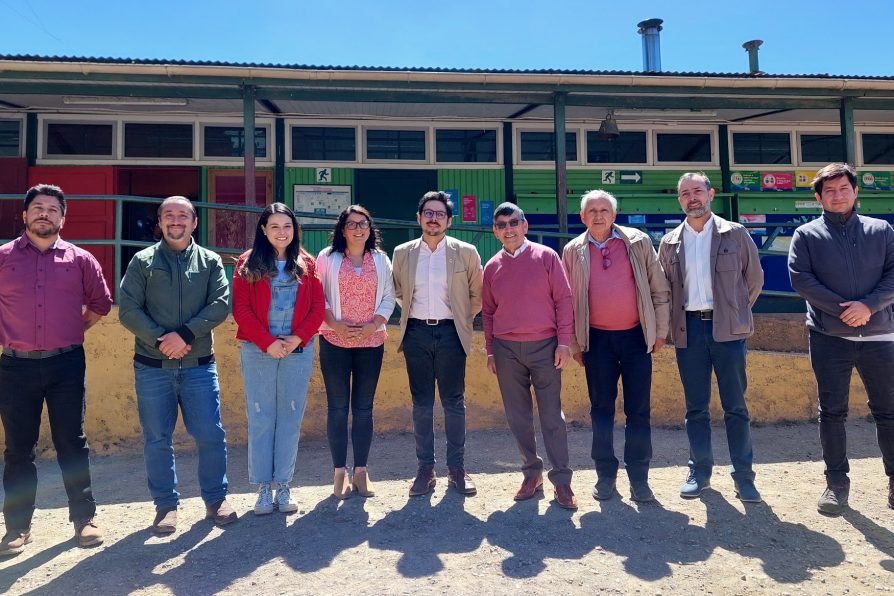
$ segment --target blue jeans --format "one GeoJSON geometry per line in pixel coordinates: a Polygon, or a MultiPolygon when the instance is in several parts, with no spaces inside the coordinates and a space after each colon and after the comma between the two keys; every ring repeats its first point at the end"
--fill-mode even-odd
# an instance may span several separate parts
{"type": "Polygon", "coordinates": [[[366,467],[373,435],[373,402],[383,360],[384,346],[355,348],[343,348],[330,343],[324,337],[320,337],[320,366],[327,394],[327,434],[334,468],[346,467],[348,436],[348,410],[352,413],[351,440],[353,451],[353,466],[366,467]]]}
{"type": "Polygon", "coordinates": [[[711,396],[711,369],[716,375],[721,404],[723,409],[733,476],[734,480],[754,480],[754,473],[752,469],[753,456],[749,415],[744,396],[747,385],[746,371],[746,340],[717,342],[712,337],[713,321],[687,317],[687,348],[676,348],[676,357],[685,396],[686,406],[685,424],[690,446],[689,467],[700,481],[710,478],[713,466],[709,405],[711,396]]]}
{"type": "Polygon", "coordinates": [[[413,418],[417,460],[419,465],[435,465],[434,414],[435,388],[436,382],[444,413],[444,420],[447,443],[446,459],[448,467],[463,467],[466,423],[464,398],[466,359],[466,354],[458,337],[454,323],[448,320],[434,327],[418,320],[409,319],[403,341],[403,347],[413,405],[413,418]]]}
{"type": "Polygon", "coordinates": [[[217,504],[226,497],[228,485],[226,473],[227,451],[225,435],[220,416],[220,399],[217,369],[214,363],[179,369],[154,368],[134,361],[135,380],[139,414],[144,436],[144,454],[149,490],[157,510],[175,507],[179,504],[179,497],[172,437],[180,408],[186,429],[196,442],[199,459],[198,477],[202,498],[207,505],[217,504]]]}
{"type": "Polygon", "coordinates": [[[256,484],[275,483],[289,483],[293,478],[301,426],[306,406],[308,383],[313,369],[314,345],[312,340],[301,352],[294,352],[283,359],[276,359],[261,351],[254,343],[244,341],[241,347],[241,367],[244,385],[248,426],[248,455],[249,481],[256,484]]]}
{"type": "Polygon", "coordinates": [[[856,342],[841,338],[822,334],[811,330],[809,334],[809,344],[811,364],[817,380],[819,404],[819,431],[825,465],[825,474],[829,485],[838,486],[848,483],[849,464],[846,451],[846,432],[845,423],[848,413],[850,380],[855,367],[865,386],[870,411],[875,421],[877,437],[885,472],[889,478],[894,477],[894,341],[864,341],[856,342]]]}
{"type": "Polygon", "coordinates": [[[625,430],[624,463],[629,478],[634,481],[646,481],[652,453],[650,418],[650,399],[652,372],[652,358],[645,343],[642,327],[637,325],[631,329],[618,331],[609,331],[591,328],[589,332],[589,349],[584,355],[585,371],[591,405],[591,415],[593,432],[591,453],[599,477],[616,477],[619,465],[613,446],[613,436],[619,377],[623,384],[623,402],[626,421],[625,430]]]}

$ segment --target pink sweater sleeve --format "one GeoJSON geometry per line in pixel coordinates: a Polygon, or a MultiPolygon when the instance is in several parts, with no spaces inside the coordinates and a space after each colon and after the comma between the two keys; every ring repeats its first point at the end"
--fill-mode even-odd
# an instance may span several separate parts
{"type": "Polygon", "coordinates": [[[556,310],[558,344],[564,346],[571,346],[572,338],[574,330],[573,325],[573,304],[570,286],[563,266],[557,254],[551,251],[544,252],[550,254],[549,263],[549,269],[551,292],[556,310]]]}
{"type": "Polygon", "coordinates": [[[494,265],[490,261],[484,269],[482,288],[482,321],[485,338],[485,346],[487,355],[492,355],[493,335],[493,318],[496,307],[491,287],[494,265]]]}

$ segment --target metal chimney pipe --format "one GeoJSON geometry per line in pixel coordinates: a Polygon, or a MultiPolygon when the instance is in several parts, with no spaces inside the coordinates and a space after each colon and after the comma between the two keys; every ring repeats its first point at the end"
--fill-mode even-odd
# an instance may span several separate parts
{"type": "Polygon", "coordinates": [[[643,58],[643,70],[646,72],[661,72],[660,45],[660,32],[662,29],[663,20],[655,18],[642,21],[638,24],[638,33],[642,36],[643,58]]]}
{"type": "Polygon", "coordinates": [[[760,73],[758,54],[759,48],[762,44],[762,40],[755,39],[746,42],[741,46],[748,52],[749,62],[749,72],[752,74],[760,73]]]}

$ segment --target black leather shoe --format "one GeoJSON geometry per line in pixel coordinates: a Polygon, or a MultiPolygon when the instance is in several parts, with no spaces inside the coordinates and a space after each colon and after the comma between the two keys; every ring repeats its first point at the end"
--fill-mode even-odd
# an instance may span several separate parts
{"type": "Polygon", "coordinates": [[[465,471],[463,467],[448,467],[448,486],[452,487],[460,493],[464,495],[471,496],[477,494],[477,489],[471,478],[465,471]]]}
{"type": "Polygon", "coordinates": [[[636,481],[630,481],[630,487],[631,499],[636,502],[641,503],[646,503],[654,501],[655,497],[646,480],[640,480],[636,481]]]}
{"type": "Polygon", "coordinates": [[[593,489],[593,495],[594,499],[602,501],[611,499],[616,493],[616,477],[599,477],[593,489]]]}
{"type": "Polygon", "coordinates": [[[433,465],[424,465],[418,467],[417,474],[409,491],[410,496],[421,496],[432,492],[436,485],[436,478],[433,465]]]}

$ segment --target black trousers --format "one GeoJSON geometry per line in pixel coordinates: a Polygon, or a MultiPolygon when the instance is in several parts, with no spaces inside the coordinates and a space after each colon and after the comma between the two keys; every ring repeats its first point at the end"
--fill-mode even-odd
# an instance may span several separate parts
{"type": "Polygon", "coordinates": [[[0,357],[0,414],[5,434],[3,485],[5,493],[3,511],[7,530],[18,530],[30,528],[36,498],[37,478],[35,459],[43,406],[46,401],[52,438],[68,498],[70,520],[85,519],[94,516],[96,507],[92,493],[89,466],[89,450],[84,430],[85,398],[85,356],[82,347],[78,349],[45,359],[27,359],[4,356],[0,357]]]}

